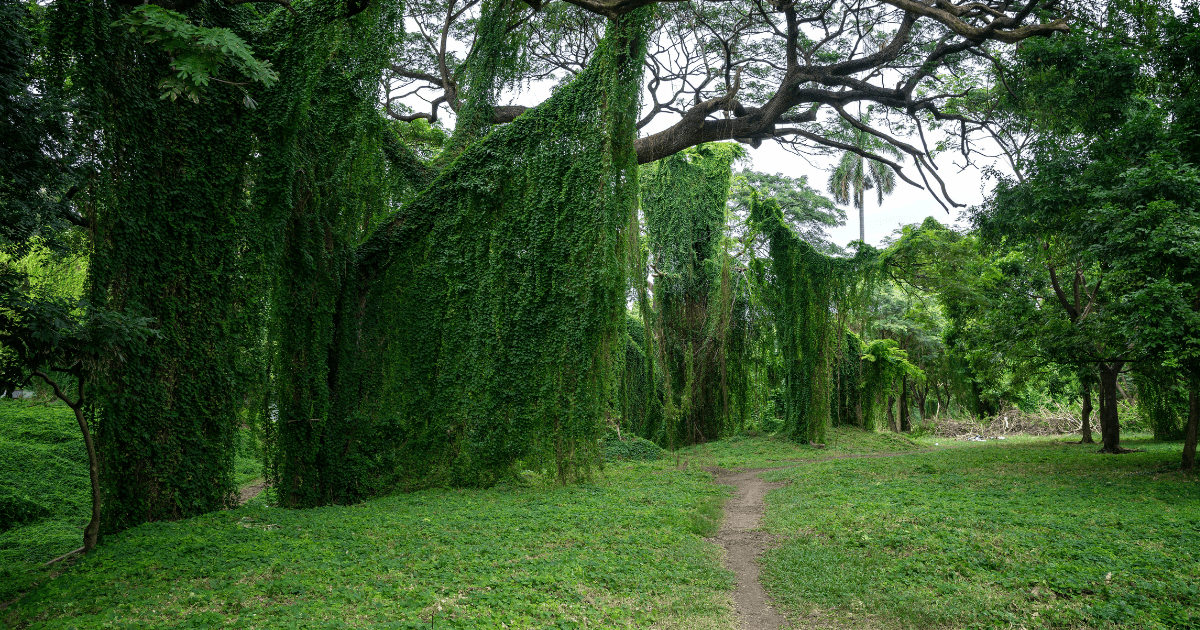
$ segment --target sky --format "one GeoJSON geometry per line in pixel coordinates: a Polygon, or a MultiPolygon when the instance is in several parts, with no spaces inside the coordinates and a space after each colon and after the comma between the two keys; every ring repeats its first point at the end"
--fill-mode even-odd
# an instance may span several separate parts
{"type": "MultiPolygon", "coordinates": [[[[926,191],[918,189],[898,179],[893,195],[885,197],[882,206],[877,205],[873,191],[868,191],[865,212],[865,230],[866,242],[877,247],[900,226],[921,222],[930,215],[943,224],[964,225],[956,220],[963,209],[951,207],[950,214],[926,191]]],[[[746,147],[752,160],[751,169],[770,174],[777,173],[792,177],[807,176],[809,184],[820,193],[830,197],[826,187],[830,169],[835,162],[835,157],[821,158],[810,158],[811,162],[788,152],[776,143],[767,141],[757,149],[746,147]]],[[[978,169],[971,167],[961,171],[950,155],[942,155],[936,163],[952,199],[969,207],[979,203],[995,183],[984,181],[978,169]]],[[[832,242],[844,246],[859,237],[858,211],[852,207],[845,207],[848,217],[847,225],[829,230],[832,242]]],[[[911,178],[920,181],[909,159],[904,172],[911,178]]]]}

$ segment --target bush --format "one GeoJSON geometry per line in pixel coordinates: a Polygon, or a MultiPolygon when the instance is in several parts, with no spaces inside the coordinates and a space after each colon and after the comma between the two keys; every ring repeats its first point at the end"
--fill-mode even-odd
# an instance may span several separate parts
{"type": "Polygon", "coordinates": [[[633,435],[627,435],[622,438],[612,435],[605,439],[603,450],[604,462],[625,461],[651,461],[660,459],[665,456],[665,451],[652,441],[633,435]]]}

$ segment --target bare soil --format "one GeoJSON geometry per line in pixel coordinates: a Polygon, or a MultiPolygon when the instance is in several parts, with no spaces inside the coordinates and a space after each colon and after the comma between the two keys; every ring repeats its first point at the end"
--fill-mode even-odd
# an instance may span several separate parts
{"type": "Polygon", "coordinates": [[[773,608],[759,579],[759,556],[775,542],[773,536],[758,528],[764,511],[764,500],[766,493],[785,484],[766,482],[759,477],[759,473],[775,469],[755,469],[739,472],[732,472],[716,469],[716,483],[735,486],[735,495],[726,503],[722,526],[716,536],[716,542],[724,548],[726,567],[737,575],[734,599],[736,614],[743,630],[776,630],[784,627],[786,619],[773,608]]]}
{"type": "Polygon", "coordinates": [[[266,482],[261,482],[256,484],[244,487],[240,490],[239,497],[239,505],[243,505],[248,501],[256,497],[266,488],[266,482]]]}

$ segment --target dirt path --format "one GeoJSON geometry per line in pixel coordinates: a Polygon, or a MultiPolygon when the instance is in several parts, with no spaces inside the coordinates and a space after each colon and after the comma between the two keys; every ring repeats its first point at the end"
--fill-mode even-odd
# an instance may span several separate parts
{"type": "Polygon", "coordinates": [[[266,485],[265,482],[261,482],[242,488],[239,492],[239,505],[243,505],[248,501],[256,497],[264,490],[266,485]]]}
{"type": "Polygon", "coordinates": [[[769,490],[782,487],[785,483],[769,483],[759,478],[759,473],[774,469],[754,469],[736,473],[721,471],[717,474],[716,483],[735,486],[735,495],[726,504],[722,526],[715,539],[725,549],[726,567],[738,576],[733,599],[741,630],[776,630],[784,627],[785,619],[773,608],[759,579],[759,557],[772,542],[774,537],[758,528],[764,512],[764,498],[769,490]]]}
{"type": "Polygon", "coordinates": [[[786,466],[752,469],[734,472],[715,467],[705,469],[715,475],[715,483],[734,486],[736,494],[725,504],[723,524],[715,539],[725,550],[725,565],[738,576],[734,594],[735,609],[742,630],[779,630],[787,627],[787,619],[774,609],[759,579],[759,557],[774,541],[774,536],[758,528],[765,510],[765,496],[771,490],[785,486],[786,482],[769,483],[759,477],[760,473],[841,459],[889,457],[907,455],[922,451],[841,455],[818,459],[797,461],[786,466]]]}

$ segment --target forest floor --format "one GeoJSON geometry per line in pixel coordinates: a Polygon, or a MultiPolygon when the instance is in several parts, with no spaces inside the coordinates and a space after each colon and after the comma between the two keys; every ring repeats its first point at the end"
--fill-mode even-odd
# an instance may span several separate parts
{"type": "MultiPolygon", "coordinates": [[[[93,554],[41,569],[43,561],[74,548],[87,506],[67,495],[86,491],[86,469],[67,439],[70,418],[0,406],[0,492],[15,496],[12,473],[29,483],[79,470],[80,488],[48,495],[83,512],[34,515],[0,534],[0,624],[16,628],[651,628],[660,629],[871,628],[1198,628],[1200,620],[1200,481],[1177,471],[1180,444],[1133,436],[1122,441],[1143,452],[1105,457],[1065,436],[966,442],[831,429],[822,450],[773,438],[739,436],[679,451],[660,461],[609,464],[594,482],[565,487],[518,480],[489,489],[434,489],[343,506],[294,511],[270,507],[270,490],[235,509],[173,523],[151,523],[106,539],[93,554]],[[61,540],[33,536],[58,522],[61,540]]],[[[45,502],[40,486],[22,494],[31,503],[45,502]]],[[[240,485],[253,485],[255,470],[239,470],[240,485]]]]}

